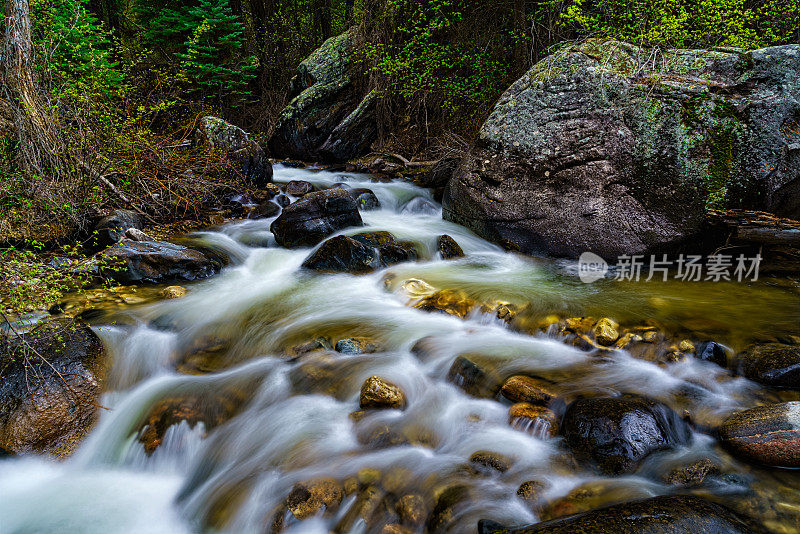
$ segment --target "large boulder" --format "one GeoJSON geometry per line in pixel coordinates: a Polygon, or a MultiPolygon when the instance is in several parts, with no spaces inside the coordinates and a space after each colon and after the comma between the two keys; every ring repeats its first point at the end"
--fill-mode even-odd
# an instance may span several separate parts
{"type": "Polygon", "coordinates": [[[800,345],[791,345],[780,343],[768,343],[748,346],[738,357],[738,369],[743,376],[767,386],[800,389],[800,345]]]}
{"type": "Polygon", "coordinates": [[[346,189],[331,189],[305,195],[302,199],[286,207],[270,227],[278,244],[287,248],[292,248],[316,245],[326,237],[338,231],[351,226],[364,226],[356,202],[346,189]]]}
{"type": "Polygon", "coordinates": [[[164,241],[136,241],[126,238],[99,254],[104,274],[122,284],[141,283],[160,283],[181,280],[194,280],[208,277],[218,272],[223,265],[220,261],[192,248],[164,241]]]}
{"type": "Polygon", "coordinates": [[[302,266],[311,270],[325,272],[344,272],[358,274],[368,273],[392,265],[406,261],[412,261],[417,259],[417,253],[412,243],[395,241],[394,236],[385,232],[368,232],[351,236],[340,235],[327,240],[303,262],[302,266]],[[373,239],[373,234],[387,234],[391,239],[387,242],[373,239]]]}
{"type": "Polygon", "coordinates": [[[755,407],[735,414],[727,419],[719,428],[719,436],[724,446],[734,454],[747,460],[764,465],[796,468],[800,467],[800,402],[786,402],[777,404],[755,407]]]}
{"type": "Polygon", "coordinates": [[[501,97],[462,164],[451,179],[443,199],[444,218],[468,226],[482,236],[523,252],[575,256],[591,250],[607,258],[672,249],[690,242],[700,248],[706,208],[764,209],[792,219],[800,216],[800,96],[800,45],[786,45],[747,52],[688,50],[658,51],[658,61],[650,61],[656,52],[620,42],[591,39],[579,44],[567,44],[535,65],[501,97]]]}
{"type": "Polygon", "coordinates": [[[86,324],[68,319],[60,319],[45,323],[24,334],[0,340],[0,448],[17,453],[34,452],[45,452],[57,455],[68,455],[96,421],[105,369],[105,353],[99,337],[86,324]]]}
{"type": "Polygon", "coordinates": [[[695,496],[670,495],[623,503],[566,517],[522,527],[508,528],[492,521],[484,520],[479,522],[478,533],[483,534],[565,534],[596,533],[639,534],[645,533],[676,534],[715,533],[748,534],[764,531],[749,520],[738,515],[726,507],[695,496]]]}
{"type": "Polygon", "coordinates": [[[562,430],[566,442],[578,460],[595,465],[604,473],[616,475],[635,471],[641,461],[653,452],[669,449],[676,446],[688,444],[691,440],[691,433],[687,424],[672,410],[662,403],[643,397],[632,395],[625,395],[618,397],[591,398],[578,400],[569,405],[564,418],[562,430]]]}
{"type": "Polygon", "coordinates": [[[224,154],[233,164],[239,173],[258,187],[263,187],[272,180],[273,169],[263,149],[242,129],[219,118],[211,116],[206,116],[201,119],[197,132],[198,142],[208,144],[216,150],[224,154]]]}
{"type": "Polygon", "coordinates": [[[144,221],[142,215],[130,210],[119,209],[102,218],[94,227],[94,239],[97,246],[103,248],[114,244],[122,240],[125,236],[127,230],[133,228],[141,230],[144,226],[144,221]]]}
{"type": "Polygon", "coordinates": [[[329,39],[298,66],[297,72],[290,85],[290,102],[280,115],[269,143],[271,153],[278,156],[310,160],[343,161],[363,155],[377,136],[377,125],[375,115],[377,96],[373,91],[365,95],[353,82],[353,66],[350,58],[354,40],[354,32],[350,31],[329,39]]]}

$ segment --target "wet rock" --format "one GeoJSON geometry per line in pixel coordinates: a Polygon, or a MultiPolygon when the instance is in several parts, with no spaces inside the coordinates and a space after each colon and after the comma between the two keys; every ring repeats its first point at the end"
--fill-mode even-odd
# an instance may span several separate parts
{"type": "Polygon", "coordinates": [[[364,354],[377,352],[379,348],[370,338],[360,337],[340,339],[335,346],[336,351],[343,354],[364,354]]]}
{"type": "Polygon", "coordinates": [[[538,501],[545,486],[543,482],[536,480],[523,482],[516,491],[517,496],[524,501],[533,502],[538,501]]]}
{"type": "Polygon", "coordinates": [[[582,399],[569,404],[563,421],[562,432],[569,447],[580,461],[596,465],[603,472],[609,474],[620,474],[634,471],[645,457],[654,452],[689,443],[691,439],[689,427],[677,414],[664,404],[639,396],[626,395],[619,397],[582,399]]]}
{"type": "Polygon", "coordinates": [[[289,96],[291,100],[278,118],[269,146],[271,154],[309,161],[329,160],[334,161],[345,161],[359,156],[366,152],[377,135],[377,123],[375,119],[375,107],[377,96],[376,92],[365,93],[353,81],[353,72],[358,70],[351,59],[355,31],[348,31],[326,41],[297,67],[297,73],[291,81],[289,96]]]}
{"type": "Polygon", "coordinates": [[[395,505],[395,509],[402,523],[408,526],[419,527],[424,523],[428,512],[425,499],[420,494],[407,494],[400,498],[395,505]]]}
{"type": "Polygon", "coordinates": [[[601,318],[595,325],[593,331],[595,339],[599,344],[606,346],[613,345],[615,341],[619,338],[619,324],[608,318],[601,318]]]}
{"type": "Polygon", "coordinates": [[[477,451],[470,456],[469,461],[473,464],[479,466],[482,470],[487,471],[493,470],[502,473],[507,471],[513,463],[512,459],[502,454],[491,451],[477,451]]]}
{"type": "Polygon", "coordinates": [[[779,343],[767,343],[763,344],[750,346],[737,356],[739,373],[747,378],[768,386],[785,388],[800,389],[800,345],[791,345],[779,343]]]}
{"type": "Polygon", "coordinates": [[[663,479],[666,484],[685,487],[692,487],[701,485],[709,475],[719,472],[719,467],[715,462],[708,458],[702,458],[691,463],[674,469],[664,475],[663,479]]]}
{"type": "Polygon", "coordinates": [[[287,248],[293,248],[316,245],[326,237],[342,229],[353,226],[363,226],[356,203],[347,191],[338,188],[308,194],[301,200],[284,208],[280,216],[272,223],[270,228],[273,233],[278,244],[287,248]]]}
{"type": "Polygon", "coordinates": [[[179,280],[194,280],[208,277],[218,272],[223,265],[220,261],[192,248],[163,241],[137,242],[125,239],[101,253],[100,258],[105,264],[102,270],[105,275],[122,284],[128,284],[145,282],[150,283],[160,283],[179,280]]]}
{"type": "Polygon", "coordinates": [[[556,436],[558,432],[558,417],[554,411],[542,406],[538,406],[524,402],[513,404],[509,409],[509,423],[514,427],[529,433],[535,437],[540,438],[546,438],[556,436]]]}
{"type": "Polygon", "coordinates": [[[469,297],[465,292],[458,290],[442,290],[436,292],[429,296],[424,298],[419,302],[414,305],[414,308],[426,311],[441,312],[465,319],[476,305],[475,301],[469,297]]]}
{"type": "Polygon", "coordinates": [[[463,506],[467,504],[472,500],[472,496],[468,487],[461,485],[454,485],[445,489],[439,494],[434,507],[426,521],[426,528],[427,532],[435,533],[446,532],[449,524],[453,522],[459,509],[463,506]]]}
{"type": "Polygon", "coordinates": [[[119,209],[99,221],[95,226],[94,230],[95,238],[94,237],[95,245],[99,248],[104,248],[112,245],[122,240],[126,234],[126,230],[133,228],[141,230],[144,226],[144,221],[141,215],[134,211],[119,209]]]}
{"type": "Polygon", "coordinates": [[[479,359],[469,355],[463,355],[456,358],[450,368],[447,376],[448,380],[456,385],[469,394],[477,397],[486,398],[493,398],[500,386],[500,379],[494,371],[485,367],[479,363],[479,359]]]}
{"type": "Polygon", "coordinates": [[[201,119],[196,136],[196,142],[209,145],[215,150],[225,155],[231,161],[238,172],[258,187],[264,187],[271,181],[273,174],[273,169],[263,149],[242,129],[216,117],[206,116],[201,119]]]}
{"type": "Polygon", "coordinates": [[[60,456],[69,455],[95,422],[105,373],[106,358],[102,343],[95,333],[82,322],[69,319],[57,319],[39,325],[23,335],[10,338],[0,338],[0,426],[0,447],[15,453],[44,452],[60,456]]]}
{"type": "Polygon", "coordinates": [[[407,202],[401,209],[401,214],[426,215],[437,215],[439,212],[439,208],[436,204],[424,197],[417,197],[407,202]]]}
{"type": "Polygon", "coordinates": [[[437,237],[437,250],[441,256],[441,258],[445,260],[464,257],[464,252],[455,240],[451,236],[444,234],[437,237]]]}
{"type": "Polygon", "coordinates": [[[543,380],[523,375],[514,375],[506,380],[501,389],[502,395],[509,400],[516,403],[523,402],[539,405],[548,405],[557,395],[553,392],[551,384],[543,380]]]}
{"type": "Polygon", "coordinates": [[[696,357],[702,360],[711,362],[723,367],[727,367],[727,352],[721,344],[713,341],[699,343],[695,352],[696,357]]]}
{"type": "Polygon", "coordinates": [[[324,509],[328,513],[336,512],[345,495],[342,487],[335,479],[325,478],[301,483],[295,485],[286,500],[287,507],[298,520],[303,520],[314,516],[324,509]]]}
{"type": "Polygon", "coordinates": [[[172,299],[181,298],[186,295],[187,291],[185,287],[174,285],[164,288],[161,292],[161,296],[166,299],[172,299]]]}
{"type": "Polygon", "coordinates": [[[714,533],[747,534],[764,531],[756,525],[725,507],[696,496],[673,495],[663,496],[623,503],[562,518],[521,527],[509,528],[493,521],[483,520],[479,522],[478,530],[479,534],[561,534],[610,532],[624,534],[658,533],[669,534],[692,534],[700,532],[714,533]]]}
{"type": "Polygon", "coordinates": [[[251,393],[249,389],[245,387],[239,388],[227,387],[217,391],[166,398],[155,402],[143,420],[138,438],[139,442],[143,444],[146,453],[151,454],[161,445],[167,432],[172,426],[185,422],[193,429],[197,424],[202,423],[206,432],[226,422],[239,413],[251,393]]]}
{"type": "Polygon", "coordinates": [[[575,257],[588,250],[608,259],[625,254],[650,254],[680,243],[699,249],[710,236],[704,222],[707,207],[766,210],[796,220],[800,214],[796,137],[782,134],[800,113],[797,84],[800,61],[797,44],[748,51],[744,62],[739,51],[701,51],[702,61],[696,62],[697,50],[671,50],[658,68],[643,60],[651,51],[624,42],[589,39],[577,45],[568,42],[537,63],[500,98],[466,157],[449,182],[443,200],[444,218],[464,225],[495,242],[511,241],[523,252],[575,257]],[[725,135],[728,158],[720,171],[720,135],[725,135]],[[776,171],[768,175],[760,171],[768,164],[776,171]],[[641,150],[644,146],[659,147],[653,151],[641,150]],[[684,150],[688,141],[694,149],[684,150]]]}
{"type": "Polygon", "coordinates": [[[735,455],[749,461],[770,466],[799,468],[800,464],[800,402],[786,402],[777,404],[756,407],[737,413],[726,420],[719,428],[719,437],[725,447],[735,455]]]}
{"type": "Polygon", "coordinates": [[[380,488],[374,485],[359,488],[358,494],[355,501],[334,528],[332,532],[353,532],[356,522],[362,521],[368,526],[373,526],[377,525],[379,521],[386,519],[386,514],[387,508],[383,506],[385,502],[386,493],[380,488]]]}
{"type": "Polygon", "coordinates": [[[307,194],[311,192],[316,191],[314,185],[309,182],[301,180],[290,180],[285,186],[284,190],[285,194],[297,197],[302,197],[307,194]]]}
{"type": "Polygon", "coordinates": [[[279,207],[284,208],[285,208],[291,204],[291,199],[286,195],[282,193],[276,195],[273,200],[279,207]]]}
{"type": "Polygon", "coordinates": [[[347,236],[340,235],[327,240],[315,251],[304,260],[302,267],[315,271],[326,272],[341,272],[357,274],[362,274],[372,272],[380,267],[380,255],[377,250],[347,236]]]}
{"type": "Polygon", "coordinates": [[[402,241],[394,244],[385,245],[379,248],[381,266],[389,266],[410,261],[417,261],[418,255],[415,244],[410,242],[402,241]]]}
{"type": "Polygon", "coordinates": [[[272,201],[267,201],[252,209],[248,215],[248,219],[257,219],[270,218],[276,216],[281,211],[281,207],[276,203],[272,201]]]}
{"type": "Polygon", "coordinates": [[[387,231],[371,231],[369,232],[362,232],[351,235],[350,237],[368,246],[378,248],[385,245],[394,244],[397,242],[395,236],[387,231]]]}
{"type": "Polygon", "coordinates": [[[380,534],[414,534],[414,530],[404,526],[397,524],[387,524],[382,527],[380,534]]]}
{"type": "Polygon", "coordinates": [[[394,384],[378,376],[370,376],[363,384],[360,393],[359,405],[363,409],[404,409],[406,405],[406,397],[402,390],[394,384]]]}
{"type": "Polygon", "coordinates": [[[349,191],[351,195],[357,203],[359,209],[363,211],[369,211],[376,210],[381,208],[381,204],[379,200],[372,190],[364,188],[356,188],[349,191]]]}

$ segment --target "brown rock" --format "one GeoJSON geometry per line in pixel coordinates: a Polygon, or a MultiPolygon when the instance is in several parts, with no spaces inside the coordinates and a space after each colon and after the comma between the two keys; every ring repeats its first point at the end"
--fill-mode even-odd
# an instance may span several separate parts
{"type": "Polygon", "coordinates": [[[770,386],[796,389],[800,389],[800,345],[791,345],[779,343],[768,343],[759,345],[752,345],[738,355],[739,370],[742,375],[759,383],[770,386]]]}
{"type": "Polygon", "coordinates": [[[515,375],[506,380],[501,389],[501,392],[504,397],[513,402],[525,402],[540,405],[547,405],[556,395],[550,388],[550,384],[540,379],[535,378],[523,375],[515,375]]]}
{"type": "Polygon", "coordinates": [[[682,486],[697,486],[701,484],[709,474],[713,474],[718,472],[719,468],[710,458],[703,458],[689,464],[672,470],[664,476],[664,482],[671,485],[682,486]]]}
{"type": "Polygon", "coordinates": [[[619,337],[619,324],[608,318],[601,318],[595,325],[593,331],[596,341],[600,344],[606,346],[612,345],[619,337]]]}
{"type": "Polygon", "coordinates": [[[401,389],[392,383],[378,376],[371,376],[366,380],[362,386],[360,394],[360,408],[365,409],[373,408],[376,409],[391,408],[398,409],[404,409],[406,405],[406,398],[401,389]]]}
{"type": "Polygon", "coordinates": [[[516,493],[522,500],[529,501],[535,501],[539,499],[542,490],[545,486],[543,482],[536,480],[528,481],[521,484],[516,493]]]}
{"type": "Polygon", "coordinates": [[[343,488],[336,480],[327,478],[296,484],[287,498],[286,505],[295,517],[301,521],[315,515],[324,508],[328,512],[336,511],[344,496],[343,488]]]}
{"type": "Polygon", "coordinates": [[[161,292],[161,296],[166,299],[171,299],[180,298],[186,295],[187,291],[185,287],[181,286],[173,285],[164,288],[161,292]]]}
{"type": "Polygon", "coordinates": [[[419,526],[423,524],[428,513],[424,498],[418,494],[410,494],[402,496],[395,505],[395,509],[403,524],[411,526],[419,526]]]}
{"type": "Polygon", "coordinates": [[[528,403],[516,403],[509,408],[509,421],[511,425],[515,427],[530,433],[536,437],[544,438],[547,437],[554,437],[558,432],[558,416],[551,410],[542,406],[538,406],[528,403]]]}
{"type": "Polygon", "coordinates": [[[477,451],[470,456],[470,462],[487,470],[494,470],[502,473],[507,471],[513,463],[512,459],[502,454],[491,451],[477,451]]]}
{"type": "Polygon", "coordinates": [[[463,319],[467,317],[475,305],[475,301],[467,296],[463,291],[455,290],[440,290],[414,305],[414,308],[426,311],[434,311],[446,313],[463,319]]]}
{"type": "Polygon", "coordinates": [[[462,249],[458,244],[451,236],[445,234],[437,237],[437,250],[444,260],[459,258],[463,257],[464,253],[462,249]]]}
{"type": "Polygon", "coordinates": [[[800,468],[800,402],[795,401],[752,408],[736,414],[727,419],[719,428],[719,435],[723,445],[735,455],[750,461],[771,466],[800,468]]]}
{"type": "Polygon", "coordinates": [[[457,356],[448,372],[448,380],[456,385],[469,394],[477,397],[486,398],[493,398],[500,386],[500,378],[492,369],[480,362],[480,358],[469,354],[457,356]]]}

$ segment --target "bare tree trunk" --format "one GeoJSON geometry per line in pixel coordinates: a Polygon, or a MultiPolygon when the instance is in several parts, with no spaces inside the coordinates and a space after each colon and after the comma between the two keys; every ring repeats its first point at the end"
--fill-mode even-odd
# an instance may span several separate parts
{"type": "Polygon", "coordinates": [[[56,148],[59,144],[54,134],[54,128],[43,111],[43,106],[37,90],[33,76],[34,53],[31,35],[29,0],[3,0],[6,15],[5,26],[6,32],[0,67],[5,95],[11,107],[19,144],[19,165],[25,173],[43,175],[43,159],[52,161],[59,156],[56,148]]]}

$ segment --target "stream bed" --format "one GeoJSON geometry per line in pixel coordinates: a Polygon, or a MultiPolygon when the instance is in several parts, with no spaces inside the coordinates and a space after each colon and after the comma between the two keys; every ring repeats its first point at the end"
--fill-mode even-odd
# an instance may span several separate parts
{"type": "Polygon", "coordinates": [[[100,421],[72,456],[61,463],[31,456],[0,461],[0,533],[81,532],[284,532],[307,533],[475,532],[481,518],[507,525],[524,525],[614,503],[677,492],[705,496],[755,519],[774,532],[797,532],[800,527],[800,472],[761,468],[734,458],[721,447],[712,430],[732,413],[761,404],[800,400],[795,392],[765,388],[714,363],[669,348],[678,340],[718,342],[733,355],[754,342],[800,335],[800,288],[792,280],[763,276],[756,282],[615,281],[611,276],[587,285],[579,279],[575,262],[524,256],[506,251],[443,219],[431,192],[404,182],[377,180],[365,175],[276,166],[274,181],[305,180],[322,189],[343,184],[372,189],[382,208],[361,213],[366,227],[345,229],[341,235],[381,229],[418,246],[420,261],[397,264],[366,275],[313,273],[300,267],[312,248],[279,248],[268,228],[274,219],[236,220],[188,237],[192,241],[224,253],[232,261],[218,276],[187,285],[187,296],[168,300],[153,299],[109,310],[93,324],[112,357],[100,421]],[[571,458],[553,420],[523,421],[508,417],[511,402],[494,389],[489,395],[476,395],[452,367],[465,354],[489,377],[534,376],[546,382],[559,402],[550,406],[557,419],[572,399],[628,393],[659,400],[691,423],[691,439],[680,446],[649,455],[635,470],[615,475],[604,474],[571,458]],[[628,349],[598,350],[559,330],[559,321],[576,317],[613,318],[618,324],[666,334],[646,355],[628,349]],[[360,410],[361,384],[377,375],[399,388],[405,397],[403,409],[360,410]],[[714,463],[714,470],[698,485],[676,486],[666,474],[699,461],[714,463]],[[463,316],[413,306],[441,289],[469,309],[463,316]],[[451,236],[465,252],[463,258],[438,260],[435,244],[442,233],[451,236]],[[334,350],[338,342],[355,338],[369,346],[358,350],[334,350]],[[183,421],[159,418],[159,409],[186,414],[183,421]]]}

